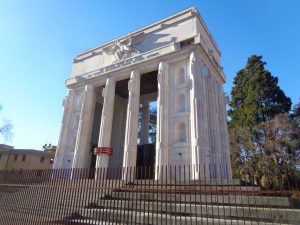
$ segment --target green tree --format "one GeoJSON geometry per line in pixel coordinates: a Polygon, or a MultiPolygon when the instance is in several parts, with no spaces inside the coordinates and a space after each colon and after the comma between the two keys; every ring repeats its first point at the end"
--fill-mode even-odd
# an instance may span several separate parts
{"type": "MultiPolygon", "coordinates": [[[[155,104],[151,106],[150,104],[149,109],[149,125],[148,132],[149,130],[148,137],[149,143],[155,143],[156,141],[156,128],[157,120],[156,122],[157,116],[157,108],[156,104],[155,104]]],[[[140,108],[138,118],[138,138],[140,138],[141,122],[142,113],[141,112],[141,105],[140,108]]]]}
{"type": "Polygon", "coordinates": [[[157,108],[156,106],[154,107],[150,107],[149,112],[150,112],[149,129],[149,142],[151,143],[155,143],[156,141],[156,134],[157,118],[157,108]]]}
{"type": "Polygon", "coordinates": [[[269,71],[265,69],[265,63],[260,56],[253,55],[249,57],[246,66],[238,72],[234,80],[234,85],[231,92],[231,98],[230,107],[228,114],[230,118],[229,125],[229,132],[233,172],[236,177],[243,178],[250,177],[248,181],[255,180],[266,186],[274,185],[280,178],[276,172],[291,171],[295,171],[297,142],[297,127],[294,122],[287,114],[291,108],[291,101],[280,88],[278,84],[278,78],[271,75],[269,71]]]}
{"type": "Polygon", "coordinates": [[[229,127],[250,127],[273,118],[278,114],[290,112],[291,106],[291,99],[285,95],[278,85],[278,78],[271,75],[269,71],[265,69],[265,62],[262,61],[262,57],[254,55],[249,57],[245,68],[244,68],[239,71],[234,79],[234,85],[231,92],[230,110],[227,112],[231,119],[229,123],[229,127]]]}

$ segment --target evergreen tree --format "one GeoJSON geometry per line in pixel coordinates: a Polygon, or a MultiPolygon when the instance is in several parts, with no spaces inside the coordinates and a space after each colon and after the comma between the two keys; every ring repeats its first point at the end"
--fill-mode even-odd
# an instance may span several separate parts
{"type": "Polygon", "coordinates": [[[250,127],[273,118],[278,114],[283,113],[287,113],[291,108],[291,99],[285,95],[278,85],[278,78],[271,75],[269,71],[265,69],[265,62],[262,61],[262,57],[254,55],[248,58],[247,66],[238,72],[234,80],[234,86],[231,92],[231,97],[230,108],[228,115],[232,118],[228,125],[231,127],[250,127]]]}
{"type": "Polygon", "coordinates": [[[229,122],[229,129],[232,165],[234,175],[247,181],[248,182],[257,181],[264,186],[271,186],[275,184],[279,184],[280,172],[285,171],[295,171],[295,167],[299,136],[297,133],[299,130],[295,125],[294,121],[287,116],[291,106],[291,101],[278,86],[278,78],[271,75],[269,71],[265,69],[265,63],[260,56],[253,55],[249,57],[245,68],[240,70],[234,79],[234,87],[232,88],[231,95],[230,109],[227,114],[232,118],[229,122]]]}

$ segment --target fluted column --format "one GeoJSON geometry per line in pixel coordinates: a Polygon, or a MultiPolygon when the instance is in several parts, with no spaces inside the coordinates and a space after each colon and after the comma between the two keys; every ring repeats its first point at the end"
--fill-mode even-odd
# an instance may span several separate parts
{"type": "Polygon", "coordinates": [[[220,119],[220,123],[221,143],[221,150],[220,148],[221,154],[221,168],[222,172],[221,174],[221,178],[226,179],[232,179],[231,161],[230,158],[229,138],[227,124],[227,114],[226,107],[225,96],[222,83],[219,85],[220,111],[219,117],[220,119]]]}
{"type": "Polygon", "coordinates": [[[145,100],[142,103],[141,121],[140,139],[140,144],[148,144],[149,126],[150,115],[149,108],[149,101],[145,100]]]}
{"type": "MultiPolygon", "coordinates": [[[[112,128],[113,112],[114,107],[115,91],[115,82],[116,81],[111,78],[107,78],[105,88],[103,88],[102,95],[104,97],[102,113],[100,129],[99,134],[98,147],[110,147],[111,139],[112,128]]],[[[97,155],[96,168],[106,168],[108,167],[109,159],[109,155],[104,153],[97,155]]]]}
{"type": "Polygon", "coordinates": [[[123,160],[123,169],[124,167],[123,176],[123,180],[129,179],[133,179],[134,174],[128,174],[130,170],[133,171],[133,167],[136,167],[137,150],[138,124],[139,103],[140,93],[140,74],[136,71],[132,71],[128,85],[129,95],[127,110],[126,126],[125,139],[124,153],[123,160]]]}
{"type": "Polygon", "coordinates": [[[156,150],[155,173],[155,180],[159,180],[163,179],[164,174],[162,174],[161,167],[168,165],[169,159],[168,160],[169,154],[169,140],[168,136],[169,128],[168,129],[169,123],[168,117],[169,103],[169,84],[168,80],[169,68],[168,64],[164,62],[159,63],[158,76],[158,87],[157,110],[157,120],[156,143],[156,150]]]}
{"type": "Polygon", "coordinates": [[[205,80],[201,72],[201,62],[200,57],[198,52],[192,52],[190,55],[189,69],[190,87],[190,109],[191,131],[191,152],[192,178],[195,179],[205,178],[209,178],[209,151],[208,130],[208,126],[207,103],[205,85],[205,80]]]}
{"type": "Polygon", "coordinates": [[[90,153],[89,153],[91,133],[92,129],[93,115],[95,105],[94,88],[92,85],[86,85],[85,87],[83,99],[80,116],[77,134],[75,149],[75,153],[73,163],[73,168],[87,168],[89,165],[89,161],[90,153]]]}
{"type": "Polygon", "coordinates": [[[73,104],[72,98],[73,100],[74,96],[74,90],[69,90],[68,94],[63,101],[62,106],[63,104],[64,109],[63,118],[61,124],[60,134],[59,138],[58,145],[55,155],[53,167],[53,169],[62,169],[63,167],[63,162],[64,156],[67,146],[67,139],[70,128],[70,123],[73,104]]]}

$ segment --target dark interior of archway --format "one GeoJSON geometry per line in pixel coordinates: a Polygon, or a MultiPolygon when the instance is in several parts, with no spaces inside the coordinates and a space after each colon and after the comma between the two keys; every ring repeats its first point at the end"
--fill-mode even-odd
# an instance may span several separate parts
{"type": "MultiPolygon", "coordinates": [[[[150,72],[143,74],[141,74],[140,94],[141,95],[147,94],[151,93],[159,91],[158,90],[157,76],[158,70],[150,72]]],[[[123,98],[128,98],[128,84],[129,78],[127,79],[121,80],[116,82],[116,94],[123,98]]]]}
{"type": "MultiPolygon", "coordinates": [[[[136,179],[154,179],[155,150],[155,143],[149,143],[145,144],[138,144],[137,149],[137,161],[136,165],[138,169],[136,175],[136,179]]],[[[157,93],[158,89],[158,84],[157,77],[158,71],[156,70],[148,73],[141,74],[140,91],[140,96],[147,94],[153,93],[157,93]]],[[[129,78],[122,80],[116,82],[116,86],[115,93],[121,97],[127,100],[129,92],[128,89],[128,84],[129,78]]],[[[141,119],[141,115],[139,115],[139,125],[141,119]]],[[[151,122],[151,111],[150,113],[150,124],[151,122]]],[[[155,128],[151,128],[156,130],[156,121],[155,123],[155,128]]],[[[154,119],[156,120],[156,114],[154,119]]],[[[149,125],[150,130],[151,125],[149,125]]]]}

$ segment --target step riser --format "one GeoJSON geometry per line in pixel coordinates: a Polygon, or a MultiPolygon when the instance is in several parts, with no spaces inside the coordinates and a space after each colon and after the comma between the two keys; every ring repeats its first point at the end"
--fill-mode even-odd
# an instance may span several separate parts
{"type": "Polygon", "coordinates": [[[288,206],[290,205],[289,198],[285,197],[262,196],[248,195],[242,195],[238,193],[234,195],[233,194],[229,195],[220,193],[216,194],[201,193],[181,194],[157,193],[125,192],[121,192],[95,191],[86,193],[82,192],[77,192],[76,190],[72,190],[65,192],[61,192],[58,190],[47,190],[47,195],[45,195],[43,191],[38,192],[38,191],[33,189],[29,192],[35,193],[28,196],[28,192],[23,190],[19,192],[11,193],[3,195],[3,197],[10,197],[16,200],[20,199],[20,203],[25,200],[27,196],[30,201],[38,201],[42,198],[46,201],[52,201],[54,196],[58,202],[62,200],[65,201],[65,199],[72,199],[73,202],[88,202],[97,199],[107,194],[115,198],[138,199],[145,200],[149,199],[160,200],[173,200],[180,201],[216,203],[248,204],[263,205],[288,206]]]}
{"type": "MultiPolygon", "coordinates": [[[[168,201],[185,202],[208,204],[217,204],[242,205],[270,206],[276,206],[289,207],[290,205],[289,198],[285,197],[258,196],[253,196],[251,195],[247,196],[235,195],[237,196],[227,195],[223,195],[197,194],[198,195],[192,194],[183,195],[177,194],[172,194],[142,193],[134,193],[114,192],[110,195],[114,198],[121,199],[127,199],[143,201],[151,200],[160,201],[168,201]]],[[[102,200],[98,200],[99,203],[102,200]]]]}
{"type": "Polygon", "coordinates": [[[210,217],[216,217],[220,216],[225,217],[237,217],[244,218],[262,219],[267,219],[292,220],[300,220],[300,211],[288,209],[261,208],[249,207],[222,206],[204,205],[194,205],[167,204],[142,202],[138,203],[139,202],[118,201],[116,202],[106,201],[99,205],[105,208],[109,208],[113,206],[120,210],[126,209],[127,210],[134,210],[146,212],[152,212],[181,213],[185,213],[195,215],[207,215],[210,217]]]}
{"type": "MultiPolygon", "coordinates": [[[[170,190],[187,191],[191,190],[191,191],[195,190],[212,191],[245,191],[255,193],[261,190],[260,187],[234,186],[168,186],[160,186],[144,185],[140,184],[142,185],[125,185],[121,188],[124,188],[125,192],[127,189],[130,190],[136,189],[137,190],[152,190],[150,189],[158,190],[162,190],[160,189],[166,190],[170,190]]],[[[118,190],[117,187],[116,190],[118,190]]]]}
{"type": "MultiPolygon", "coordinates": [[[[276,206],[289,207],[290,205],[289,198],[285,197],[259,196],[251,196],[253,195],[245,196],[238,195],[236,196],[203,194],[199,195],[191,194],[182,195],[178,194],[164,194],[150,193],[116,192],[112,192],[110,195],[114,198],[121,200],[126,199],[140,201],[153,201],[151,200],[160,201],[167,201],[186,202],[208,204],[218,204],[241,205],[272,206],[276,206]]],[[[52,202],[58,204],[65,204],[68,202],[72,202],[72,204],[87,204],[96,200],[94,199],[100,199],[96,202],[101,202],[101,198],[99,198],[105,194],[97,193],[91,193],[87,196],[81,195],[77,193],[73,193],[63,194],[59,195],[53,192],[47,196],[55,196],[55,198],[46,197],[41,197],[41,194],[36,194],[32,197],[28,196],[28,201],[34,202],[38,201],[38,202],[42,199],[47,202],[52,202]]],[[[22,192],[18,194],[14,194],[13,199],[20,204],[23,202],[26,204],[28,203],[22,192]]],[[[11,194],[5,196],[6,199],[11,194]]]]}
{"type": "MultiPolygon", "coordinates": [[[[149,213],[138,212],[132,211],[102,211],[98,210],[96,211],[90,211],[82,212],[84,216],[89,217],[93,220],[97,220],[115,222],[119,223],[120,222],[131,224],[143,223],[144,224],[167,224],[176,225],[189,224],[193,225],[200,224],[207,224],[211,225],[212,224],[216,225],[217,224],[246,225],[255,225],[262,224],[266,225],[277,224],[283,224],[279,222],[266,223],[264,222],[253,221],[249,221],[230,219],[223,219],[225,218],[220,219],[214,218],[214,219],[207,217],[172,216],[163,214],[149,213]]],[[[88,218],[87,220],[82,220],[88,222],[89,222],[88,218]]]]}

